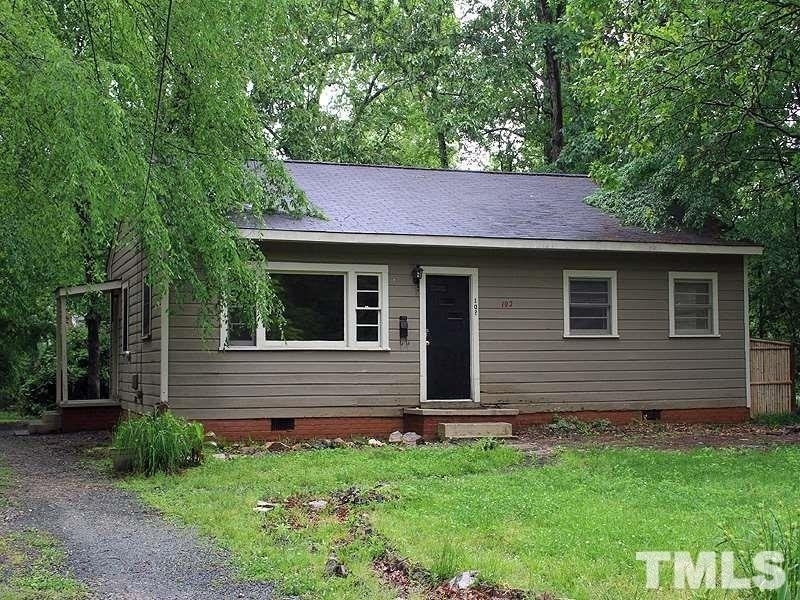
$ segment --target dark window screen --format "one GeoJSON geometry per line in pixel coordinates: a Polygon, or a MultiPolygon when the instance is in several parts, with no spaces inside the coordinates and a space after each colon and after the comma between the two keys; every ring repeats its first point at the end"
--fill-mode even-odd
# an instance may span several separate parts
{"type": "Polygon", "coordinates": [[[142,338],[149,338],[151,334],[151,322],[152,318],[151,309],[152,308],[151,287],[147,282],[143,282],[142,293],[142,338]]]}
{"type": "Polygon", "coordinates": [[[610,298],[610,281],[606,279],[572,278],[569,283],[569,303],[570,331],[574,332],[607,334],[611,333],[610,311],[611,307],[610,298]]]}
{"type": "Polygon", "coordinates": [[[122,291],[122,316],[121,320],[122,338],[122,351],[125,352],[129,350],[129,298],[128,289],[126,286],[122,291]]]}
{"type": "MultiPolygon", "coordinates": [[[[345,335],[345,276],[341,274],[306,274],[273,273],[271,277],[278,295],[283,303],[286,322],[283,334],[286,341],[345,341],[345,335]]],[[[267,339],[281,340],[280,331],[267,331],[267,339]]]]}

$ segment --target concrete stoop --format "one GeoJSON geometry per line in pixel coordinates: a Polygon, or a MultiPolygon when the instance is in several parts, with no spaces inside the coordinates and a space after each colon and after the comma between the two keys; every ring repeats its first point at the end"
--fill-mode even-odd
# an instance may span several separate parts
{"type": "Polygon", "coordinates": [[[463,423],[454,422],[450,423],[438,423],[438,437],[443,440],[466,439],[495,438],[513,438],[512,427],[511,423],[503,422],[471,422],[463,423]]]}
{"type": "Polygon", "coordinates": [[[44,411],[38,420],[31,420],[27,422],[27,432],[33,435],[55,433],[61,431],[61,414],[59,410],[44,411]]]}

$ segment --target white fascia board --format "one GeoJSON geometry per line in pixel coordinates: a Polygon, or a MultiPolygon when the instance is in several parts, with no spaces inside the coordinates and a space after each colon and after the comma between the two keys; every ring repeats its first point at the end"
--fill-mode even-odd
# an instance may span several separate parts
{"type": "Polygon", "coordinates": [[[423,246],[467,248],[563,250],[695,254],[738,255],[761,255],[764,248],[760,246],[637,242],[548,240],[446,236],[425,235],[369,234],[239,228],[241,235],[248,239],[272,241],[315,243],[368,244],[402,246],[423,246]]]}

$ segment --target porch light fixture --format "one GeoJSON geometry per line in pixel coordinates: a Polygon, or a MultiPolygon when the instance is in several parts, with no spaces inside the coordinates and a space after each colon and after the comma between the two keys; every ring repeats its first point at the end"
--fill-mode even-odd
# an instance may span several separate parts
{"type": "Polygon", "coordinates": [[[412,274],[412,279],[417,287],[419,288],[420,283],[424,270],[420,265],[416,265],[412,271],[411,276],[412,274]]]}

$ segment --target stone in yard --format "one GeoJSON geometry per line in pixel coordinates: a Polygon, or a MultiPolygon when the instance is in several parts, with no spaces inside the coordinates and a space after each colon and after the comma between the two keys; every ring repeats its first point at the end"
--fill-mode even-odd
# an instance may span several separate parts
{"type": "Polygon", "coordinates": [[[239,449],[239,453],[246,455],[252,455],[256,453],[258,449],[256,447],[250,446],[244,446],[239,449]]]}
{"type": "Polygon", "coordinates": [[[367,442],[369,446],[376,447],[380,447],[384,445],[384,443],[374,438],[370,438],[367,442]]]}
{"type": "Polygon", "coordinates": [[[324,510],[327,507],[328,503],[326,500],[314,500],[307,503],[307,504],[311,510],[318,511],[324,510]]]}
{"type": "Polygon", "coordinates": [[[209,439],[213,439],[217,437],[215,433],[212,431],[210,431],[205,433],[205,437],[209,439]]]}
{"type": "Polygon", "coordinates": [[[227,460],[229,456],[225,453],[215,453],[211,456],[215,459],[222,460],[227,460]]]}
{"type": "Polygon", "coordinates": [[[341,577],[343,578],[348,576],[348,568],[334,555],[330,555],[325,565],[325,575],[330,577],[332,576],[341,577]]]}
{"type": "Polygon", "coordinates": [[[271,502],[265,501],[258,501],[255,508],[253,510],[257,512],[261,512],[264,513],[269,512],[273,510],[279,506],[279,504],[271,502]]]}
{"type": "Polygon", "coordinates": [[[451,590],[465,590],[470,588],[476,583],[478,572],[476,571],[466,571],[457,575],[452,579],[450,580],[448,585],[451,590]]]}
{"type": "Polygon", "coordinates": [[[390,434],[389,439],[389,443],[402,443],[403,441],[403,433],[399,431],[395,431],[390,434]]]}
{"type": "Polygon", "coordinates": [[[423,438],[415,432],[408,432],[402,435],[402,442],[408,445],[415,445],[423,438]]]}
{"type": "Polygon", "coordinates": [[[266,444],[265,449],[270,452],[282,452],[287,451],[291,448],[289,446],[281,442],[270,442],[266,444]]]}
{"type": "Polygon", "coordinates": [[[347,442],[342,438],[337,438],[332,441],[333,446],[341,448],[341,447],[345,447],[347,446],[347,442]]]}

